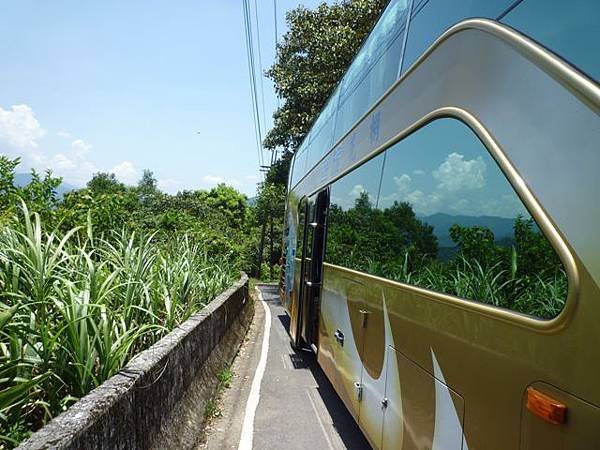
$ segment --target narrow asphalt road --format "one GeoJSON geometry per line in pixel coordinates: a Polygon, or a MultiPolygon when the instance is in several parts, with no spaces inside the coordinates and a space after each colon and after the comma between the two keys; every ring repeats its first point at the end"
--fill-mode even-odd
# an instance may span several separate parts
{"type": "Polygon", "coordinates": [[[232,367],[234,377],[230,388],[224,391],[220,400],[221,415],[213,420],[207,431],[206,441],[197,448],[201,449],[220,450],[250,448],[257,450],[284,449],[320,450],[371,449],[361,432],[318,365],[313,354],[308,352],[296,352],[290,347],[288,330],[289,318],[280,303],[275,286],[261,285],[260,290],[263,298],[270,311],[271,319],[270,335],[264,376],[260,385],[258,404],[253,415],[247,412],[248,400],[263,347],[266,313],[261,303],[257,301],[255,317],[246,339],[232,367]],[[250,424],[251,447],[249,446],[247,429],[241,446],[240,441],[244,421],[250,424]]]}

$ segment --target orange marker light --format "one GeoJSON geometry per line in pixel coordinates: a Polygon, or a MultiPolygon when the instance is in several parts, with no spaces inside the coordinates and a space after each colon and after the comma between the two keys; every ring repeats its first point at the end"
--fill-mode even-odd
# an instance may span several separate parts
{"type": "Polygon", "coordinates": [[[532,387],[528,387],[527,392],[527,408],[535,414],[548,422],[555,424],[565,424],[567,407],[566,405],[545,394],[532,387]]]}

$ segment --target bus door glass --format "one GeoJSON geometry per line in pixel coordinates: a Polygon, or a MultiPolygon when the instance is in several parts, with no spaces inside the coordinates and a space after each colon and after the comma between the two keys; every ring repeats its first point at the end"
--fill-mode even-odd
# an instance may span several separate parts
{"type": "Polygon", "coordinates": [[[325,220],[328,203],[329,192],[327,188],[309,199],[307,218],[305,250],[303,261],[303,283],[301,299],[301,305],[302,337],[307,346],[310,346],[316,353],[318,333],[318,317],[322,269],[323,261],[325,220]]]}
{"type": "Polygon", "coordinates": [[[298,326],[300,322],[300,298],[302,294],[303,267],[305,243],[305,238],[307,211],[309,208],[308,200],[304,197],[298,204],[297,212],[298,216],[296,234],[296,245],[293,269],[293,288],[290,293],[290,304],[289,308],[290,322],[290,334],[293,347],[299,346],[300,340],[300,330],[298,326]]]}

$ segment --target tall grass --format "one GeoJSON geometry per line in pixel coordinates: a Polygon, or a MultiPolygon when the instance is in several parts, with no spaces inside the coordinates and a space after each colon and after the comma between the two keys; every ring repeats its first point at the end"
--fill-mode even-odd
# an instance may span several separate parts
{"type": "Polygon", "coordinates": [[[434,260],[424,264],[419,264],[416,269],[409,269],[409,259],[406,252],[403,265],[396,265],[391,269],[376,267],[377,273],[394,280],[415,285],[435,291],[450,294],[459,297],[478,301],[544,319],[552,319],[562,310],[568,292],[567,275],[560,266],[534,275],[519,275],[517,269],[517,252],[513,248],[509,264],[498,262],[487,266],[474,259],[467,259],[459,255],[452,261],[445,263],[434,260]]]}
{"type": "Polygon", "coordinates": [[[239,276],[232,257],[209,257],[201,237],[193,240],[186,236],[175,237],[166,243],[158,243],[154,237],[125,231],[107,236],[94,236],[92,227],[73,229],[66,233],[45,230],[38,214],[31,214],[24,205],[19,224],[3,227],[0,231],[0,447],[10,448],[89,391],[117,373],[130,358],[159,339],[203,306],[239,276]]]}

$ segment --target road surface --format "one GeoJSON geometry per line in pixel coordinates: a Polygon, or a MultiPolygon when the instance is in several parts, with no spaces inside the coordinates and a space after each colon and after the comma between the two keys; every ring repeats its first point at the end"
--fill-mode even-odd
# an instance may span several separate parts
{"type": "Polygon", "coordinates": [[[275,286],[259,286],[264,305],[257,301],[255,317],[245,341],[232,367],[234,377],[230,387],[224,391],[219,402],[221,413],[208,427],[206,440],[198,449],[221,450],[231,449],[248,450],[292,449],[313,450],[371,449],[369,445],[316,362],[314,355],[308,352],[296,352],[290,347],[288,334],[289,318],[280,304],[275,286]],[[267,332],[265,325],[270,319],[271,324],[267,332]],[[265,340],[265,333],[268,333],[268,345],[265,340]],[[261,379],[260,372],[265,371],[261,379]]]}

